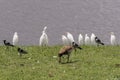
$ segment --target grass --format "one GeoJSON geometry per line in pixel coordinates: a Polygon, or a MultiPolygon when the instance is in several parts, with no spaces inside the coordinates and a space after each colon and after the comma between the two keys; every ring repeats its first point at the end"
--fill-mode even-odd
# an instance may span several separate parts
{"type": "Polygon", "coordinates": [[[63,58],[62,60],[63,64],[59,64],[56,57],[55,59],[53,56],[57,56],[57,54],[61,46],[40,47],[38,46],[21,46],[24,50],[28,51],[28,54],[26,54],[21,57],[18,56],[16,48],[10,48],[7,50],[6,51],[5,46],[0,46],[0,80],[120,80],[120,46],[102,46],[98,47],[92,46],[82,46],[83,50],[78,50],[75,52],[74,50],[71,54],[70,59],[70,63],[64,63],[66,62],[66,58],[63,58]]]}

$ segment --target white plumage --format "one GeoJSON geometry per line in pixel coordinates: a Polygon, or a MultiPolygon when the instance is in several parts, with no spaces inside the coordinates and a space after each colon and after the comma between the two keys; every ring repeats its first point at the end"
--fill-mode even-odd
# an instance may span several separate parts
{"type": "Polygon", "coordinates": [[[66,36],[64,35],[62,35],[62,41],[64,45],[69,45],[69,42],[66,36]]]}
{"type": "Polygon", "coordinates": [[[91,36],[91,45],[96,45],[95,38],[96,37],[94,33],[92,33],[91,36]]]}
{"type": "Polygon", "coordinates": [[[86,33],[85,36],[85,45],[89,45],[90,43],[90,39],[88,35],[86,33]]]}
{"type": "Polygon", "coordinates": [[[18,35],[16,31],[13,36],[13,45],[17,45],[18,43],[18,35]]]}
{"type": "Polygon", "coordinates": [[[83,43],[84,43],[82,34],[79,34],[78,39],[78,43],[79,45],[83,45],[83,43]]]}
{"type": "Polygon", "coordinates": [[[111,32],[111,34],[110,41],[111,45],[116,45],[116,35],[115,37],[114,32],[111,32]]]}
{"type": "Polygon", "coordinates": [[[45,26],[43,30],[45,32],[46,32],[47,26],[45,26]]]}
{"type": "Polygon", "coordinates": [[[45,26],[42,32],[42,34],[39,41],[39,45],[42,46],[47,46],[48,44],[48,37],[45,31],[46,31],[47,27],[45,26]]]}
{"type": "Polygon", "coordinates": [[[74,39],[72,34],[68,32],[67,31],[67,36],[70,46],[72,43],[73,41],[74,43],[74,39]]]}

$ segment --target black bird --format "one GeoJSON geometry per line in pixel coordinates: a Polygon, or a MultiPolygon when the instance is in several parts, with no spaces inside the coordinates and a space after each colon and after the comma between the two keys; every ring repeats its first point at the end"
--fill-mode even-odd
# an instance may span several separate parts
{"type": "Polygon", "coordinates": [[[81,49],[82,49],[77,43],[73,42],[72,41],[72,45],[74,45],[75,49],[76,52],[76,48],[81,49]]]}
{"type": "Polygon", "coordinates": [[[14,47],[14,45],[13,45],[9,42],[8,42],[5,40],[3,40],[5,46],[9,46],[14,47]]]}
{"type": "Polygon", "coordinates": [[[24,50],[20,48],[18,48],[18,55],[22,56],[22,54],[26,54],[28,53],[24,50]]]}
{"type": "Polygon", "coordinates": [[[99,44],[104,45],[104,43],[102,43],[100,39],[97,37],[95,37],[95,41],[99,47],[99,44]]]}

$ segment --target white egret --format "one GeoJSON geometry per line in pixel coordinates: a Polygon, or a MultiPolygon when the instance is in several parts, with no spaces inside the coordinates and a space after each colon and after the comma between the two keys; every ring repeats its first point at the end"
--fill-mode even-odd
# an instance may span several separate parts
{"type": "Polygon", "coordinates": [[[46,32],[47,26],[45,26],[43,30],[45,32],[46,32]]]}
{"type": "Polygon", "coordinates": [[[72,45],[72,42],[74,42],[74,39],[72,34],[68,32],[67,33],[67,37],[70,45],[72,45]]]}
{"type": "Polygon", "coordinates": [[[89,45],[90,43],[90,39],[88,35],[86,33],[85,36],[85,45],[89,45]]]}
{"type": "Polygon", "coordinates": [[[69,43],[68,38],[64,35],[62,35],[62,41],[64,45],[68,45],[69,43]]]}
{"type": "Polygon", "coordinates": [[[79,34],[78,39],[78,43],[79,45],[83,45],[83,43],[84,43],[82,34],[79,34]]]}
{"type": "Polygon", "coordinates": [[[44,31],[43,29],[42,34],[39,41],[39,45],[42,46],[47,46],[48,44],[48,37],[45,31],[46,31],[47,27],[44,27],[44,31]]]}
{"type": "Polygon", "coordinates": [[[116,45],[116,35],[115,37],[114,32],[111,32],[111,34],[110,41],[111,45],[116,45]]]}
{"type": "Polygon", "coordinates": [[[17,45],[18,43],[18,35],[16,31],[13,36],[13,45],[17,45]]]}
{"type": "Polygon", "coordinates": [[[95,38],[96,37],[94,33],[92,33],[91,36],[91,45],[96,45],[95,38]]]}

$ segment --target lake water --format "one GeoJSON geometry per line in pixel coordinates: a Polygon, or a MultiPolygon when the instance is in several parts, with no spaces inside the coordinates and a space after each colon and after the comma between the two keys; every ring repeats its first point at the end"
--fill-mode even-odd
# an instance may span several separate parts
{"type": "Polygon", "coordinates": [[[95,33],[101,40],[107,44],[111,43],[110,42],[110,33],[111,31],[115,33],[117,37],[118,43],[120,43],[120,35],[119,37],[120,31],[120,0],[0,0],[0,41],[2,42],[3,39],[7,39],[8,41],[12,42],[12,39],[14,32],[18,32],[19,38],[19,44],[22,45],[38,45],[39,43],[39,39],[42,33],[41,33],[45,25],[46,27],[47,25],[47,32],[49,40],[49,44],[51,45],[60,44],[62,43],[61,39],[61,35],[65,34],[67,31],[73,34],[74,37],[77,43],[79,33],[83,34],[84,35],[87,33],[90,37],[91,33],[95,33]]]}

